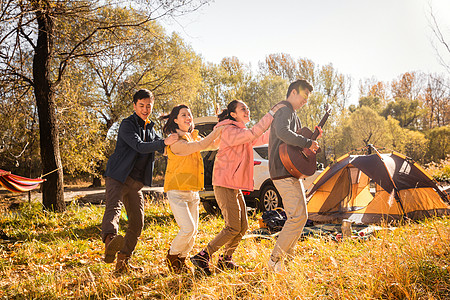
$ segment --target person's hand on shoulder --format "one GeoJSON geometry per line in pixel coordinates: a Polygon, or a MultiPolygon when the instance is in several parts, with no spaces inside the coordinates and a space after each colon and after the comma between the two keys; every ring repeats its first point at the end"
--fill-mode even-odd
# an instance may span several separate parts
{"type": "Polygon", "coordinates": [[[213,133],[215,137],[218,137],[221,133],[224,128],[224,126],[222,125],[218,126],[217,126],[213,129],[213,133]]]}
{"type": "Polygon", "coordinates": [[[164,140],[164,144],[168,146],[174,144],[177,140],[178,142],[179,136],[177,133],[173,133],[171,134],[165,139],[164,140]]]}
{"type": "Polygon", "coordinates": [[[276,104],[269,110],[269,114],[270,112],[272,116],[281,108],[287,105],[280,103],[278,103],[276,104]]]}

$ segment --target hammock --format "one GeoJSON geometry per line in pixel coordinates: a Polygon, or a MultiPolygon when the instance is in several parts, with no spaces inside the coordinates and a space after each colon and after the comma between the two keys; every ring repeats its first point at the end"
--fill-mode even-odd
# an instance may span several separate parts
{"type": "Polygon", "coordinates": [[[10,172],[6,171],[0,169],[0,185],[4,187],[8,190],[14,192],[26,192],[34,189],[38,187],[40,183],[44,182],[46,180],[40,178],[34,179],[27,178],[12,174],[10,172]]]}

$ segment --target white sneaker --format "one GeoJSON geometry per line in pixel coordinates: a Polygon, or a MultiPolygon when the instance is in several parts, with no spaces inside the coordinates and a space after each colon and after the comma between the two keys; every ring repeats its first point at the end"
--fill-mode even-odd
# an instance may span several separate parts
{"type": "Polygon", "coordinates": [[[286,271],[284,264],[282,259],[280,259],[275,262],[270,258],[268,262],[268,264],[269,270],[275,273],[285,273],[286,271]]]}

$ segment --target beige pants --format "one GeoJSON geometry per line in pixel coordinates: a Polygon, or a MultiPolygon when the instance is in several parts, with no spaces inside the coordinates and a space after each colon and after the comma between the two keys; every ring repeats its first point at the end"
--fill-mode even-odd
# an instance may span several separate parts
{"type": "Polygon", "coordinates": [[[198,211],[200,199],[198,192],[190,191],[171,190],[167,192],[168,200],[175,219],[180,229],[177,235],[172,242],[169,252],[170,255],[178,255],[181,257],[186,257],[191,250],[194,244],[195,238],[197,234],[199,214],[198,211]]]}
{"type": "Polygon", "coordinates": [[[248,228],[247,211],[243,195],[240,190],[231,189],[218,186],[214,186],[214,191],[216,200],[221,210],[225,222],[225,226],[219,234],[208,244],[207,249],[208,253],[211,255],[224,245],[224,255],[232,255],[237,247],[242,238],[245,234],[248,228]]]}
{"type": "Polygon", "coordinates": [[[278,236],[277,241],[272,252],[271,257],[272,261],[277,261],[282,258],[287,254],[292,254],[293,249],[298,241],[308,217],[306,203],[306,198],[302,181],[290,176],[289,178],[274,180],[274,184],[283,200],[283,205],[287,216],[287,220],[278,236]]]}

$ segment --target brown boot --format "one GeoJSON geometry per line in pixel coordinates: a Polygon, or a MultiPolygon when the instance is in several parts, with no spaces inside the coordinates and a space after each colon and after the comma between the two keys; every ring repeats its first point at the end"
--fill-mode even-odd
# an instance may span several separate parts
{"type": "Polygon", "coordinates": [[[190,258],[191,261],[196,268],[196,270],[200,272],[200,274],[205,274],[208,276],[212,275],[212,273],[210,269],[209,270],[209,265],[210,257],[208,252],[204,249],[194,256],[190,258]]]}
{"type": "Polygon", "coordinates": [[[120,235],[110,234],[109,233],[105,239],[105,254],[104,261],[107,263],[113,263],[115,259],[116,255],[116,253],[120,251],[122,248],[124,244],[124,237],[120,235]]]}
{"type": "Polygon", "coordinates": [[[169,268],[172,272],[176,273],[180,273],[181,269],[181,263],[179,259],[178,255],[170,255],[170,250],[169,250],[166,257],[166,261],[169,268]]]}
{"type": "Polygon", "coordinates": [[[114,273],[116,274],[120,274],[132,271],[141,273],[145,270],[141,267],[137,267],[130,264],[129,261],[131,256],[126,254],[120,253],[120,251],[117,255],[117,259],[116,266],[114,273]]]}
{"type": "Polygon", "coordinates": [[[233,262],[232,260],[232,256],[230,255],[220,255],[217,266],[220,270],[224,271],[225,270],[239,270],[240,267],[233,262]]]}
{"type": "Polygon", "coordinates": [[[178,257],[180,264],[180,273],[192,273],[192,271],[191,267],[189,267],[186,263],[186,257],[178,257]]]}

